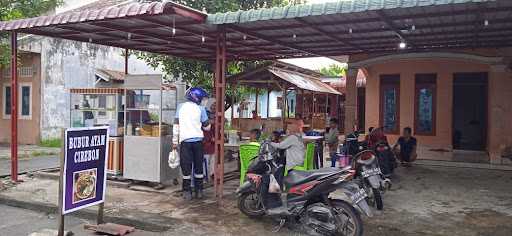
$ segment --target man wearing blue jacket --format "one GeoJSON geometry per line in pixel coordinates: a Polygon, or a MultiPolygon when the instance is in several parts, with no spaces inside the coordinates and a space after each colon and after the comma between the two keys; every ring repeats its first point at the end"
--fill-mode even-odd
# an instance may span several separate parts
{"type": "Polygon", "coordinates": [[[203,180],[204,176],[203,171],[203,144],[202,142],[204,137],[203,130],[209,130],[211,127],[205,107],[201,105],[203,99],[208,98],[208,93],[203,88],[193,87],[188,90],[185,96],[187,101],[179,105],[176,112],[176,117],[173,127],[173,150],[179,147],[180,157],[180,162],[183,178],[182,186],[183,190],[183,196],[185,200],[192,200],[192,193],[191,182],[194,178],[195,196],[198,200],[203,198],[203,180]],[[192,166],[194,169],[192,177],[192,166]]]}

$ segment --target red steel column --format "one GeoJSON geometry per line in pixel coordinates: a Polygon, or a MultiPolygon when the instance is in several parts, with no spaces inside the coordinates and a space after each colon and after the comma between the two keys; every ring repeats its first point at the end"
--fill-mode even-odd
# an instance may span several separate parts
{"type": "Polygon", "coordinates": [[[17,136],[18,114],[18,92],[17,69],[17,33],[13,31],[11,34],[11,180],[15,182],[18,181],[18,143],[17,136]]]}
{"type": "Polygon", "coordinates": [[[215,124],[215,153],[216,157],[214,169],[215,174],[214,179],[215,195],[219,203],[221,202],[223,195],[224,169],[224,124],[225,120],[224,115],[224,108],[226,84],[226,35],[224,31],[217,36],[215,75],[215,95],[216,101],[215,124]]]}

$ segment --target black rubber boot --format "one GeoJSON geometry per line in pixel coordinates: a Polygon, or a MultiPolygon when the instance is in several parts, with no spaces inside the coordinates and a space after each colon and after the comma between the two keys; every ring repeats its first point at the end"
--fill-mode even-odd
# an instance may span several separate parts
{"type": "Polygon", "coordinates": [[[196,178],[194,179],[195,191],[195,198],[198,199],[203,199],[204,195],[203,194],[203,178],[196,178]]]}
{"type": "Polygon", "coordinates": [[[182,184],[183,196],[184,200],[188,201],[192,200],[191,180],[184,179],[182,184]]]}
{"type": "Polygon", "coordinates": [[[195,194],[195,198],[200,200],[204,198],[203,192],[202,188],[201,190],[196,190],[195,194]]]}
{"type": "Polygon", "coordinates": [[[191,201],[192,199],[192,192],[188,191],[184,191],[183,193],[183,197],[185,201],[191,201]]]}

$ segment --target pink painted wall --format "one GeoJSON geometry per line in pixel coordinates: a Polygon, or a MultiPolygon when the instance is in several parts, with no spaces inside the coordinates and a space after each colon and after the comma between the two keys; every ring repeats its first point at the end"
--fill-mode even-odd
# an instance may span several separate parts
{"type": "MultiPolygon", "coordinates": [[[[366,93],[366,127],[379,127],[380,84],[379,75],[384,74],[400,74],[400,130],[407,126],[414,127],[415,79],[415,73],[437,73],[437,93],[436,136],[427,136],[415,135],[423,149],[441,149],[452,150],[452,124],[453,74],[463,72],[488,72],[489,105],[488,124],[488,149],[492,163],[501,163],[505,161],[500,158],[502,150],[507,146],[512,145],[512,101],[512,74],[508,68],[492,66],[484,64],[453,59],[413,59],[401,60],[397,59],[391,61],[373,65],[363,68],[367,74],[366,93]]],[[[388,137],[393,143],[397,141],[398,135],[389,135],[388,137]]]]}
{"type": "MultiPolygon", "coordinates": [[[[18,142],[21,144],[38,144],[40,141],[40,127],[41,89],[40,58],[39,54],[25,53],[20,53],[20,59],[18,68],[23,67],[32,67],[34,73],[32,77],[18,77],[18,82],[21,87],[21,83],[29,83],[32,87],[32,115],[30,119],[23,119],[19,118],[18,123],[18,142]]],[[[5,119],[2,115],[2,110],[0,110],[0,142],[5,143],[10,142],[11,136],[11,119],[5,119]]],[[[3,89],[3,84],[10,84],[11,80],[9,76],[4,78],[3,73],[0,73],[0,88],[3,89]]],[[[3,91],[0,91],[0,109],[3,109],[3,91]]],[[[18,98],[18,109],[21,109],[21,100],[18,98]]],[[[0,72],[4,72],[1,69],[0,72]]]]}

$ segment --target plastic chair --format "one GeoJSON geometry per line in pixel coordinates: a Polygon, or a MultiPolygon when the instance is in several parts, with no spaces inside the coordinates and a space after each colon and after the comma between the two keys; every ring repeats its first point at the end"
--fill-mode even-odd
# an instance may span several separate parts
{"type": "Polygon", "coordinates": [[[306,153],[305,157],[304,164],[303,166],[297,166],[292,169],[302,171],[312,170],[314,169],[313,164],[314,157],[315,145],[314,143],[307,143],[306,148],[306,153]]]}
{"type": "Polygon", "coordinates": [[[250,142],[252,143],[245,144],[241,144],[239,148],[240,164],[240,186],[244,183],[247,171],[252,159],[257,156],[258,156],[260,147],[260,143],[250,142]]]}
{"type": "MultiPolygon", "coordinates": [[[[304,171],[313,170],[314,168],[313,162],[314,160],[315,144],[313,143],[308,143],[306,146],[306,150],[304,163],[303,166],[296,166],[293,168],[291,169],[295,170],[304,171]]],[[[287,168],[285,171],[285,176],[287,176],[289,171],[287,168]]]]}

